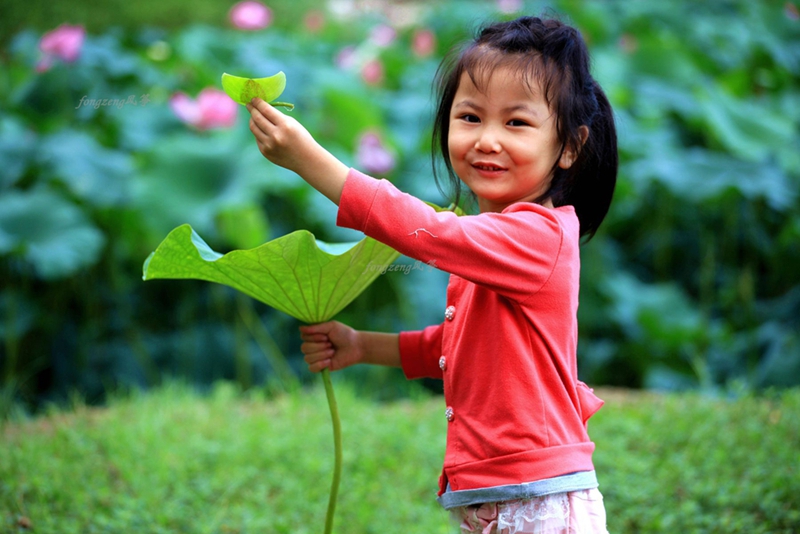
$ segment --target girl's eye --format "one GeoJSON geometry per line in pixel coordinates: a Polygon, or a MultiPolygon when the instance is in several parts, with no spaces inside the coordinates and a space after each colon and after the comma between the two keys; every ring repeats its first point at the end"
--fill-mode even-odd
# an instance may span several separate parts
{"type": "Polygon", "coordinates": [[[509,125],[514,126],[520,127],[523,126],[527,126],[530,124],[529,123],[523,120],[518,119],[514,119],[508,122],[509,125]]]}
{"type": "Polygon", "coordinates": [[[475,115],[471,114],[466,114],[461,117],[464,121],[471,123],[479,123],[480,119],[475,115]]]}

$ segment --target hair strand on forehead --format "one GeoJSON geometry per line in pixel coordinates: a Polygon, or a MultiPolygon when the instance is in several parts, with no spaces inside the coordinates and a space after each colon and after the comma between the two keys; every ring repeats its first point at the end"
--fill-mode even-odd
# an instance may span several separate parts
{"type": "Polygon", "coordinates": [[[497,69],[508,69],[515,74],[526,87],[529,93],[536,94],[541,91],[546,103],[549,107],[558,90],[560,73],[539,53],[535,51],[528,53],[506,53],[484,45],[480,45],[469,49],[462,58],[462,71],[467,73],[479,91],[484,91],[489,80],[497,69]]]}

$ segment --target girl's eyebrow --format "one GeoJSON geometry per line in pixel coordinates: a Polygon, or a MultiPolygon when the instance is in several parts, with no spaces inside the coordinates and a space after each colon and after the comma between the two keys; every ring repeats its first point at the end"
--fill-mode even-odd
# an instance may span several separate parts
{"type": "MultiPolygon", "coordinates": [[[[519,111],[527,113],[535,117],[539,117],[540,113],[533,107],[525,104],[515,104],[502,109],[503,113],[513,113],[519,111]]],[[[483,107],[471,100],[465,99],[467,100],[461,100],[455,103],[453,107],[455,109],[464,107],[474,109],[478,111],[483,111],[483,107]]]]}
{"type": "Polygon", "coordinates": [[[470,100],[460,100],[454,104],[453,108],[466,107],[475,109],[482,112],[483,108],[474,102],[470,100]]]}
{"type": "Polygon", "coordinates": [[[533,116],[537,117],[541,114],[533,107],[525,104],[518,104],[516,105],[510,106],[503,109],[504,112],[509,113],[513,113],[519,111],[527,113],[533,116]]]}

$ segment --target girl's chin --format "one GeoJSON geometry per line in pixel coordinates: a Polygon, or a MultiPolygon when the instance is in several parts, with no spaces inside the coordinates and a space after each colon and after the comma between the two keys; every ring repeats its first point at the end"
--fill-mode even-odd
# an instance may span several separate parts
{"type": "Polygon", "coordinates": [[[510,205],[516,202],[516,200],[510,200],[505,198],[489,197],[477,195],[478,204],[481,212],[500,212],[510,205]]]}
{"type": "Polygon", "coordinates": [[[532,202],[536,197],[530,195],[521,197],[510,195],[492,194],[486,191],[473,190],[477,198],[479,207],[481,212],[498,212],[503,211],[506,207],[519,202],[532,202]]]}

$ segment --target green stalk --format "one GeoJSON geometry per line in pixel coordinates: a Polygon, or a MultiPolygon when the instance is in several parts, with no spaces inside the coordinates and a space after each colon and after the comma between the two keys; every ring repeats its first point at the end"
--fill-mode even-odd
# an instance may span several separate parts
{"type": "Polygon", "coordinates": [[[326,518],[324,534],[332,534],[334,516],[339,485],[341,477],[342,461],[341,428],[337,402],[334,393],[333,386],[331,381],[329,369],[325,368],[322,372],[322,377],[330,410],[333,430],[335,459],[333,476],[326,518]]]}
{"type": "Polygon", "coordinates": [[[280,102],[274,101],[276,102],[270,102],[270,104],[274,107],[283,107],[290,111],[294,109],[294,104],[285,102],[280,102]]]}

